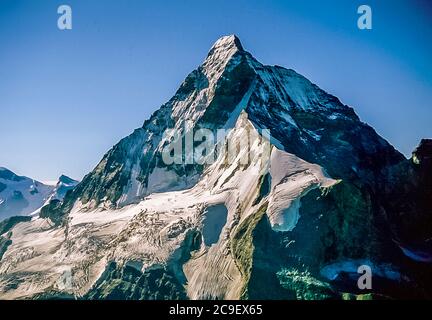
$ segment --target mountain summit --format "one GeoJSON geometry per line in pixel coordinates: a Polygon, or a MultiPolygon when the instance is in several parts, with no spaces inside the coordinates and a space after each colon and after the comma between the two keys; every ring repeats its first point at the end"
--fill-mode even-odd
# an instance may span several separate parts
{"type": "MultiPolygon", "coordinates": [[[[374,288],[366,293],[387,297],[411,297],[420,291],[426,296],[431,294],[431,281],[422,277],[431,267],[423,264],[431,257],[426,244],[432,233],[432,224],[426,201],[431,179],[424,179],[428,161],[408,160],[359,118],[353,109],[291,69],[263,65],[244,49],[236,36],[226,36],[216,41],[203,63],[188,75],[172,98],[158,109],[143,125],[108,151],[98,165],[61,201],[57,199],[43,209],[38,219],[16,225],[11,233],[2,234],[3,243],[8,243],[0,265],[0,291],[0,296],[7,298],[81,297],[91,299],[333,299],[352,298],[365,293],[357,287],[358,267],[366,265],[373,270],[374,288]],[[211,163],[187,162],[191,157],[185,145],[188,137],[199,129],[214,133],[224,128],[228,134],[215,144],[215,161],[211,163]],[[180,141],[180,161],[168,165],[164,159],[164,149],[180,141]],[[228,149],[234,143],[234,156],[229,162],[223,150],[228,149]],[[68,287],[61,280],[66,274],[70,279],[68,287]],[[32,265],[24,280],[21,271],[32,265]]],[[[198,145],[192,141],[192,150],[198,145]]]]}
{"type": "Polygon", "coordinates": [[[208,54],[207,58],[211,57],[220,58],[226,56],[230,53],[232,54],[233,52],[240,51],[244,51],[244,50],[239,38],[235,35],[228,35],[230,36],[226,36],[222,37],[216,41],[210,50],[208,54]]]}

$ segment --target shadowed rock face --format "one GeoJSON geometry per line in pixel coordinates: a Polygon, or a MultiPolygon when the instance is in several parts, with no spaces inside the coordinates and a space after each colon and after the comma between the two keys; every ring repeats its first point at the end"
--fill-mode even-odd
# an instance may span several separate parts
{"type": "Polygon", "coordinates": [[[170,300],[187,299],[182,286],[175,277],[172,272],[161,267],[142,272],[130,266],[119,267],[114,263],[110,263],[102,276],[94,287],[84,298],[88,299],[99,300],[170,300]]]}
{"type": "Polygon", "coordinates": [[[396,166],[390,169],[389,182],[384,190],[387,196],[386,200],[386,208],[396,242],[409,251],[419,251],[432,258],[432,165],[432,140],[428,139],[423,139],[420,144],[413,153],[412,159],[403,161],[396,166]]]}
{"type": "MultiPolygon", "coordinates": [[[[432,297],[432,284],[428,279],[431,269],[431,155],[431,140],[423,140],[409,161],[366,124],[361,122],[353,110],[294,71],[277,66],[264,66],[245,50],[236,36],[228,36],[217,40],[202,65],[186,77],[175,95],[136,130],[113,147],[75,189],[67,194],[64,200],[54,199],[41,213],[42,219],[16,225],[3,243],[4,256],[0,263],[0,296],[21,297],[37,287],[39,297],[73,294],[92,299],[164,299],[169,298],[216,299],[321,299],[348,298],[365,293],[356,288],[357,268],[363,263],[371,266],[376,285],[370,293],[385,297],[432,297]],[[164,165],[160,152],[169,142],[163,135],[165,129],[175,128],[185,136],[184,121],[192,121],[196,128],[233,128],[229,139],[239,138],[243,129],[259,133],[265,128],[271,131],[269,163],[261,163],[256,156],[246,166],[239,163],[227,164],[220,159],[210,166],[192,165],[164,165]],[[75,287],[58,293],[56,286],[59,269],[71,266],[75,287]],[[33,280],[31,290],[23,280],[10,291],[10,278],[22,279],[21,266],[35,265],[44,270],[29,276],[33,280]],[[29,239],[38,235],[42,241],[33,244],[29,239]]],[[[237,152],[258,154],[256,150],[243,150],[237,152]]]]}
{"type": "Polygon", "coordinates": [[[429,168],[429,170],[432,163],[432,139],[422,139],[419,146],[414,150],[413,155],[413,162],[417,164],[420,164],[424,166],[424,168],[429,168]]]}

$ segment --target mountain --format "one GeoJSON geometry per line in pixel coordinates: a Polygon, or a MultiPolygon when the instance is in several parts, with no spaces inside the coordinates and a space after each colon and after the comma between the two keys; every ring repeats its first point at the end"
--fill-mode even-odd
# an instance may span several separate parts
{"type": "Polygon", "coordinates": [[[33,214],[39,209],[53,199],[63,199],[67,191],[77,185],[79,183],[65,176],[61,176],[56,186],[45,184],[30,178],[23,176],[19,176],[6,168],[0,167],[0,221],[13,216],[24,216],[33,214]]]}
{"type": "Polygon", "coordinates": [[[53,190],[53,187],[42,183],[27,177],[17,175],[8,169],[1,167],[0,170],[0,220],[13,216],[24,215],[28,215],[40,208],[46,201],[53,190]]]}
{"type": "Polygon", "coordinates": [[[3,253],[0,263],[0,297],[6,298],[161,299],[353,299],[367,296],[396,298],[431,297],[430,263],[432,223],[430,213],[430,140],[423,140],[411,159],[407,159],[359,118],[354,110],[294,71],[278,66],[264,66],[244,49],[236,36],[224,36],[214,44],[202,65],[188,75],[174,96],[128,137],[124,138],[110,150],[92,172],[61,200],[50,201],[41,211],[38,219],[15,224],[2,233],[3,253]],[[373,289],[365,291],[358,287],[358,268],[367,265],[373,273],[373,289]],[[207,150],[199,142],[213,150],[203,157],[214,161],[194,161],[207,150]],[[174,151],[174,162],[168,164],[165,158],[174,151]],[[202,134],[187,147],[190,136],[197,138],[196,132],[202,134]],[[222,137],[217,135],[219,129],[228,129],[222,137]]]}
{"type": "Polygon", "coordinates": [[[58,180],[53,191],[47,201],[47,203],[48,203],[55,200],[62,201],[66,195],[69,190],[73,190],[78,184],[79,182],[68,177],[64,175],[61,175],[58,180]]]}

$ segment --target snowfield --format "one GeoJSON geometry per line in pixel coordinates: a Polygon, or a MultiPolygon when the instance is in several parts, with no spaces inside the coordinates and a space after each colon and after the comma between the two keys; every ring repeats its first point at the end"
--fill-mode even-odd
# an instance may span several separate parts
{"type": "MultiPolygon", "coordinates": [[[[203,240],[199,249],[191,253],[191,258],[182,266],[187,282],[187,293],[191,299],[200,299],[212,297],[239,298],[244,279],[229,252],[230,236],[239,224],[266,202],[269,208],[268,215],[275,228],[294,228],[302,195],[311,188],[326,188],[337,182],[326,176],[320,167],[306,162],[271,145],[257,134],[258,140],[250,144],[250,150],[241,150],[235,162],[228,164],[222,156],[204,172],[200,180],[193,188],[186,190],[151,194],[137,204],[130,205],[117,210],[98,209],[89,211],[76,204],[64,226],[56,228],[47,219],[35,218],[30,222],[20,223],[12,231],[11,244],[0,263],[0,297],[6,299],[28,298],[42,292],[52,290],[63,291],[78,297],[84,295],[101,275],[111,260],[121,264],[132,263],[142,271],[155,265],[169,264],[177,258],[176,253],[183,245],[187,233],[194,229],[203,232],[203,223],[207,208],[223,204],[227,210],[226,220],[216,242],[207,247],[203,240]],[[269,172],[271,176],[271,187],[258,203],[252,202],[258,196],[262,179],[269,172]],[[62,278],[69,269],[72,278],[70,288],[63,288],[62,278]],[[242,153],[251,153],[250,162],[244,166],[241,161],[242,153]],[[271,149],[271,157],[260,157],[264,145],[271,149]]],[[[256,130],[243,111],[228,139],[234,141],[250,130],[256,130]]]]}

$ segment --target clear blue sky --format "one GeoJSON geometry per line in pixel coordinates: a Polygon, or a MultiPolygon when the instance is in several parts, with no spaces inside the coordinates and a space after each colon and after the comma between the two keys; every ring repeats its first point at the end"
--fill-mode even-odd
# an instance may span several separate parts
{"type": "Polygon", "coordinates": [[[377,0],[347,1],[295,0],[291,1],[249,0],[204,1],[200,0],[168,1],[84,1],[64,0],[60,1],[0,0],[0,164],[22,174],[42,180],[53,180],[63,173],[79,179],[96,165],[106,151],[120,139],[139,127],[150,114],[171,97],[187,74],[201,63],[213,42],[222,35],[236,33],[240,38],[244,47],[264,64],[276,64],[294,69],[356,109],[361,119],[371,125],[403,153],[409,154],[422,137],[432,137],[432,0],[377,0]],[[57,30],[57,6],[68,3],[73,9],[73,31],[57,30]],[[357,6],[368,3],[373,9],[373,31],[357,30],[357,6]]]}

